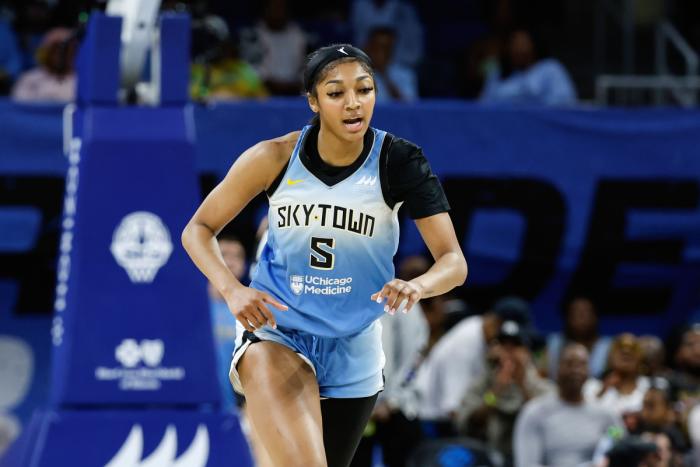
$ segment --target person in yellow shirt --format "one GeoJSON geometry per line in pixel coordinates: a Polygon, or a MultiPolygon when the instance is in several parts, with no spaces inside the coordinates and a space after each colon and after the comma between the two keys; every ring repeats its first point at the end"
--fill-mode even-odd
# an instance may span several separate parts
{"type": "Polygon", "coordinates": [[[196,101],[231,100],[268,97],[268,93],[262,81],[252,66],[238,56],[236,44],[232,40],[228,39],[223,41],[209,54],[199,61],[192,64],[191,71],[190,92],[192,99],[196,101]]]}

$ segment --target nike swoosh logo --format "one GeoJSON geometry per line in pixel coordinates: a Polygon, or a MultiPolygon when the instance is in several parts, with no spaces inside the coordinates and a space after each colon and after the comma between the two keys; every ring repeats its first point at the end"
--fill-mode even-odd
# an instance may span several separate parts
{"type": "Polygon", "coordinates": [[[294,185],[300,183],[304,181],[303,179],[299,179],[295,180],[287,179],[287,184],[290,185],[294,185]]]}

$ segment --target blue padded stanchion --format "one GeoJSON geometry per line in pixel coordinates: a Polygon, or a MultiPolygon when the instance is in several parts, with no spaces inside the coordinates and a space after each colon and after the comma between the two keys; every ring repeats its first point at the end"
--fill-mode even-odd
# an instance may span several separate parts
{"type": "Polygon", "coordinates": [[[235,415],[219,412],[220,399],[205,280],[193,266],[179,243],[180,233],[200,201],[195,168],[194,129],[191,109],[187,103],[189,17],[170,14],[159,22],[165,38],[159,50],[161,63],[167,65],[160,75],[160,95],[167,98],[157,107],[118,106],[118,88],[120,19],[95,13],[91,18],[79,62],[79,97],[73,123],[65,196],[52,339],[54,347],[49,408],[38,412],[3,461],[2,466],[134,466],[143,465],[181,466],[251,465],[250,453],[235,415]]]}

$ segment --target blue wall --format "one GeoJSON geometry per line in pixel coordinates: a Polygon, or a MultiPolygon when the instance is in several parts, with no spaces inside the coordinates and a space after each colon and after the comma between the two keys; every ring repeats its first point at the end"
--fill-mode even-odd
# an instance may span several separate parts
{"type": "MultiPolygon", "coordinates": [[[[373,124],[421,145],[444,184],[453,208],[453,219],[470,264],[470,277],[461,294],[479,309],[503,293],[519,293],[534,302],[538,325],[545,331],[559,328],[559,306],[567,293],[583,291],[595,293],[600,302],[604,329],[610,333],[625,330],[663,334],[673,325],[685,321],[700,305],[700,112],[673,110],[635,111],[495,109],[455,102],[440,102],[376,107],[373,124]]],[[[37,243],[44,239],[44,250],[50,248],[51,228],[44,215],[56,190],[56,177],[63,177],[67,164],[61,152],[61,108],[19,105],[0,101],[0,262],[9,255],[30,255],[37,243]],[[33,196],[17,195],[17,186],[33,196]],[[42,196],[41,186],[55,185],[42,196]]],[[[210,184],[221,177],[240,152],[261,139],[274,137],[301,127],[311,115],[301,98],[195,107],[198,167],[210,184]]],[[[17,280],[0,266],[0,289],[7,292],[0,301],[0,315],[18,307],[17,280]]],[[[405,221],[400,256],[424,250],[415,229],[405,221]]],[[[256,215],[251,215],[238,226],[252,233],[256,215]]],[[[45,276],[50,278],[51,262],[43,256],[45,276]]]]}

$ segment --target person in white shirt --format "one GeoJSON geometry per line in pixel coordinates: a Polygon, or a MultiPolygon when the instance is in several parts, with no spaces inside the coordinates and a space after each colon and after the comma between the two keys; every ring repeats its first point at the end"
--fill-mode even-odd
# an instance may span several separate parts
{"type": "Polygon", "coordinates": [[[463,396],[470,385],[484,374],[487,343],[495,338],[502,322],[508,320],[514,321],[525,328],[531,325],[530,307],[523,299],[508,297],[498,301],[491,310],[484,314],[463,319],[438,341],[420,368],[416,377],[416,387],[420,398],[419,417],[424,420],[443,421],[451,420],[458,409],[463,396]]]}
{"type": "Polygon", "coordinates": [[[614,339],[610,349],[607,373],[602,380],[594,379],[587,381],[583,388],[584,398],[590,402],[597,402],[614,410],[621,415],[639,412],[642,408],[644,396],[650,385],[650,380],[641,374],[643,354],[641,346],[634,335],[625,333],[614,339]]]}
{"type": "MultiPolygon", "coordinates": [[[[406,445],[417,445],[424,436],[417,416],[418,402],[414,385],[416,372],[432,346],[444,333],[445,316],[445,296],[440,296],[422,300],[405,313],[396,315],[386,314],[382,317],[382,346],[386,360],[384,368],[385,386],[377,401],[366,433],[370,433],[363,438],[352,462],[352,467],[373,466],[373,452],[376,444],[381,445],[383,464],[387,467],[402,466],[406,464],[410,451],[406,449],[406,445]]],[[[423,256],[417,255],[405,258],[398,266],[398,277],[404,280],[410,280],[423,274],[430,268],[430,262],[423,256]]]]}
{"type": "Polygon", "coordinates": [[[242,31],[241,50],[243,57],[253,65],[269,91],[274,95],[299,95],[302,87],[300,77],[307,51],[308,42],[306,34],[297,23],[289,19],[286,0],[267,0],[262,20],[252,30],[242,31]]]}
{"type": "Polygon", "coordinates": [[[37,52],[37,58],[38,66],[21,74],[13,87],[11,97],[14,101],[27,102],[55,102],[66,103],[74,100],[76,92],[76,74],[74,68],[74,61],[77,51],[78,43],[73,34],[72,30],[64,28],[54,28],[45,35],[37,52]]]}
{"type": "Polygon", "coordinates": [[[520,29],[512,32],[508,40],[507,53],[499,66],[489,67],[480,99],[481,103],[504,105],[557,106],[570,106],[575,104],[577,100],[576,90],[572,80],[563,64],[554,58],[541,58],[537,56],[536,46],[532,36],[528,31],[520,29]]]}
{"type": "Polygon", "coordinates": [[[464,396],[455,420],[456,425],[460,433],[468,437],[484,441],[489,447],[500,452],[508,459],[512,459],[513,431],[517,415],[528,400],[555,390],[553,383],[539,375],[530,354],[531,337],[526,330],[513,321],[504,321],[495,342],[489,344],[489,354],[485,374],[471,385],[464,396]]]}

